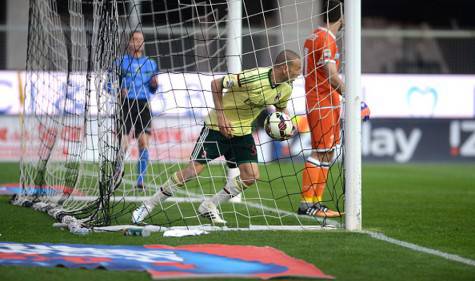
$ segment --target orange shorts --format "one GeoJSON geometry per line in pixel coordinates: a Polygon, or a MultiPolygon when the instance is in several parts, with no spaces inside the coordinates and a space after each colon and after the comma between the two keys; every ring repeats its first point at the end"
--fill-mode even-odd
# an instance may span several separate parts
{"type": "Polygon", "coordinates": [[[319,152],[331,151],[341,142],[340,129],[340,119],[341,109],[340,98],[338,94],[334,93],[332,97],[328,97],[325,99],[314,99],[307,97],[307,117],[312,140],[312,148],[319,152]]]}

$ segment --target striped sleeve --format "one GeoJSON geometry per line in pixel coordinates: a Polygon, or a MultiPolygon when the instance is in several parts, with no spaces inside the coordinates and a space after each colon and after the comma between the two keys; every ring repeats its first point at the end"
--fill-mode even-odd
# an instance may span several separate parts
{"type": "Polygon", "coordinates": [[[325,64],[332,63],[336,63],[336,58],[335,60],[336,52],[336,44],[334,40],[328,36],[327,37],[324,43],[323,48],[322,56],[322,60],[324,63],[325,64]]]}
{"type": "Polygon", "coordinates": [[[244,87],[249,84],[251,84],[258,81],[268,79],[268,73],[267,71],[261,72],[258,70],[252,70],[254,71],[245,72],[241,74],[240,79],[239,78],[242,87],[244,87]]]}
{"type": "Polygon", "coordinates": [[[222,87],[225,89],[230,89],[236,86],[241,86],[239,79],[239,74],[227,74],[229,75],[225,75],[222,80],[222,87]]]}

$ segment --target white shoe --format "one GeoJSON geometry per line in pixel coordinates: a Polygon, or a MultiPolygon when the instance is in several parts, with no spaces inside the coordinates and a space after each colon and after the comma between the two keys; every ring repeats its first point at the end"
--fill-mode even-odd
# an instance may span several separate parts
{"type": "Polygon", "coordinates": [[[229,198],[229,202],[234,203],[241,203],[242,201],[242,193],[239,194],[234,197],[230,199],[229,198]]]}
{"type": "Polygon", "coordinates": [[[226,224],[226,222],[220,215],[219,211],[216,206],[215,204],[208,200],[204,200],[200,205],[198,209],[200,216],[210,219],[213,224],[226,224]]]}
{"type": "Polygon", "coordinates": [[[146,205],[142,204],[142,205],[133,211],[132,216],[132,223],[135,224],[141,224],[144,220],[150,213],[152,210],[152,208],[148,208],[146,205]]]}

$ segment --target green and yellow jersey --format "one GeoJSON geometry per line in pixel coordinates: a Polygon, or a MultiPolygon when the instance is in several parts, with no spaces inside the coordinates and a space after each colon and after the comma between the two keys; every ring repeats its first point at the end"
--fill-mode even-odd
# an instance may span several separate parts
{"type": "MultiPolygon", "coordinates": [[[[271,81],[271,67],[264,68],[257,68],[245,71],[238,74],[229,74],[223,77],[222,81],[223,93],[223,106],[224,112],[232,127],[233,135],[240,136],[251,134],[252,130],[252,122],[266,106],[271,105],[282,109],[287,107],[287,103],[291,96],[292,90],[292,82],[285,82],[274,86],[271,81]]],[[[216,112],[213,108],[210,112],[205,121],[205,126],[213,130],[219,131],[216,112]]]]}

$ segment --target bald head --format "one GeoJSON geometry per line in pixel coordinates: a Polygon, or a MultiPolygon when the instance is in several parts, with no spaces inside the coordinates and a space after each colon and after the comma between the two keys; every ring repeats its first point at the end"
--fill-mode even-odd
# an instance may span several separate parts
{"type": "Polygon", "coordinates": [[[288,66],[289,66],[293,63],[298,61],[300,64],[300,55],[295,52],[291,50],[283,50],[276,56],[275,60],[274,65],[279,66],[284,64],[284,63],[288,66]]]}
{"type": "Polygon", "coordinates": [[[276,58],[274,64],[274,76],[277,83],[294,80],[300,74],[301,70],[301,60],[299,54],[291,50],[284,50],[279,53],[276,58]]]}

